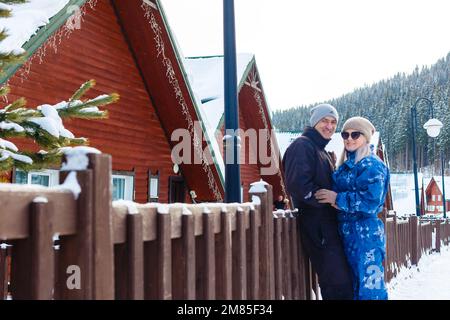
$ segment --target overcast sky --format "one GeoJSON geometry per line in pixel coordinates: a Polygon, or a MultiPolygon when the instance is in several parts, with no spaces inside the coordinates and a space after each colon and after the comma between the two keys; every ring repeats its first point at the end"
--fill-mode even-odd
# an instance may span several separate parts
{"type": "MultiPolygon", "coordinates": [[[[450,51],[450,0],[250,0],[235,0],[237,51],[254,53],[264,88],[271,110],[285,109],[299,105],[319,102],[345,94],[356,88],[388,78],[399,72],[410,73],[416,65],[431,65],[450,51]]],[[[223,0],[161,0],[169,22],[184,56],[223,55],[223,0]]]]}

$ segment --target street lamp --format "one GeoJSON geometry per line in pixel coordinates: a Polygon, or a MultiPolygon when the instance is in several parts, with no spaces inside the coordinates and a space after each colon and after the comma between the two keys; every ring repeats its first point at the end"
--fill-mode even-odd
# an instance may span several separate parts
{"type": "Polygon", "coordinates": [[[224,143],[225,167],[225,202],[241,202],[241,186],[239,157],[240,153],[239,144],[239,137],[237,129],[239,128],[239,111],[237,91],[237,73],[235,27],[234,0],[223,0],[223,15],[224,37],[224,93],[225,107],[224,111],[225,117],[225,129],[226,137],[230,137],[224,143]],[[230,135],[230,130],[234,134],[230,135]],[[229,159],[232,155],[233,159],[229,159]]]}
{"type": "Polygon", "coordinates": [[[446,204],[445,189],[444,172],[444,154],[443,149],[442,147],[440,151],[441,155],[441,166],[442,184],[442,190],[443,196],[442,194],[443,200],[443,216],[445,220],[446,218],[446,204]]]}
{"type": "Polygon", "coordinates": [[[438,119],[434,119],[433,110],[433,106],[432,101],[423,97],[419,97],[411,108],[411,119],[412,133],[413,155],[413,164],[414,174],[415,188],[416,210],[416,215],[420,216],[419,192],[417,172],[416,151],[415,133],[417,125],[417,106],[419,102],[423,101],[427,103],[429,107],[429,113],[432,117],[423,126],[429,136],[434,138],[438,136],[443,125],[438,119]]]}

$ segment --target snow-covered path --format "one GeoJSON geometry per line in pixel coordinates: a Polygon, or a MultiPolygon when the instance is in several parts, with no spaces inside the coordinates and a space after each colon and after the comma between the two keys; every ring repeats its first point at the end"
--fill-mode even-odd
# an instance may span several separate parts
{"type": "Polygon", "coordinates": [[[392,279],[388,286],[389,300],[450,300],[450,248],[447,246],[441,246],[441,253],[435,253],[422,257],[418,265],[409,269],[403,268],[399,273],[396,278],[392,279]]]}

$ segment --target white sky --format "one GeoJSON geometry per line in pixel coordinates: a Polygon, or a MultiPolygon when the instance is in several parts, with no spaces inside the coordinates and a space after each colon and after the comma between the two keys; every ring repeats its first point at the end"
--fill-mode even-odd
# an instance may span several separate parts
{"type": "MultiPolygon", "coordinates": [[[[319,102],[345,94],[358,87],[391,77],[398,72],[411,72],[416,65],[431,65],[450,51],[450,0],[235,0],[237,51],[254,53],[271,110],[284,109],[303,104],[319,102]]],[[[162,0],[169,23],[185,56],[223,55],[223,0],[162,0]]]]}

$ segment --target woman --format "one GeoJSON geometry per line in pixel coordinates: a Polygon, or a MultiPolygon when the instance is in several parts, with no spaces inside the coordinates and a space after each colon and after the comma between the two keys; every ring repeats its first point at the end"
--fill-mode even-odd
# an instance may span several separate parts
{"type": "Polygon", "coordinates": [[[382,211],[388,188],[390,175],[387,167],[372,151],[373,146],[369,144],[375,129],[370,121],[361,117],[352,117],[345,122],[341,133],[344,143],[345,149],[339,162],[337,171],[333,175],[333,190],[320,189],[314,194],[320,203],[329,203],[338,209],[339,232],[342,238],[345,252],[353,272],[354,300],[387,300],[387,292],[384,281],[384,270],[382,264],[385,254],[385,236],[383,223],[376,215],[382,211]]]}

